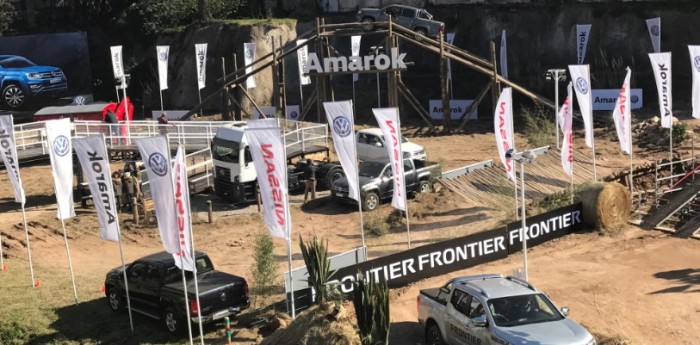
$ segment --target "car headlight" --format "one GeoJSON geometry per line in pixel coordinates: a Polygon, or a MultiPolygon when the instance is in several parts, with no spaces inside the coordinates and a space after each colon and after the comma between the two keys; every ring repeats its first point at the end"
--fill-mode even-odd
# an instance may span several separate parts
{"type": "Polygon", "coordinates": [[[42,76],[38,73],[28,73],[26,74],[27,78],[32,79],[40,79],[41,77],[42,76]]]}

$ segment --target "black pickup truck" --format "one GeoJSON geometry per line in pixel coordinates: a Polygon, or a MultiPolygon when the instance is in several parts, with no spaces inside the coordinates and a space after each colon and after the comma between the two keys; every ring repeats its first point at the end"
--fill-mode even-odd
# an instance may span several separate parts
{"type": "MultiPolygon", "coordinates": [[[[131,310],[164,322],[169,332],[175,333],[185,328],[186,315],[182,275],[181,271],[175,264],[172,254],[161,252],[141,258],[126,266],[126,274],[128,281],[131,310]]],[[[196,252],[195,260],[202,322],[206,323],[215,321],[231,315],[235,315],[250,306],[248,285],[244,278],[215,270],[210,259],[205,253],[196,252]]],[[[106,274],[105,291],[109,306],[115,312],[125,309],[127,305],[122,268],[118,267],[106,274]]],[[[198,312],[193,275],[191,271],[186,271],[186,279],[191,323],[198,323],[198,312]]]]}
{"type": "MultiPolygon", "coordinates": [[[[389,162],[371,161],[364,161],[359,164],[358,172],[362,204],[362,209],[366,211],[372,211],[379,207],[381,201],[391,199],[393,195],[394,178],[392,178],[393,172],[389,162]]],[[[441,176],[441,168],[439,163],[432,163],[418,160],[404,159],[404,174],[407,193],[421,193],[433,191],[433,182],[441,176]]],[[[341,177],[334,182],[332,190],[332,196],[334,200],[345,202],[354,203],[354,200],[349,197],[349,192],[348,181],[346,177],[341,177]]]]}

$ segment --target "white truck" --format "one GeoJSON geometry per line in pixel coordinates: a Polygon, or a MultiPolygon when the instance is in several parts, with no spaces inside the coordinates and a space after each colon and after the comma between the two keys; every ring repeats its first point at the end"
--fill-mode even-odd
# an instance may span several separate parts
{"type": "MultiPolygon", "coordinates": [[[[389,161],[389,155],[386,146],[387,145],[380,128],[366,128],[358,131],[356,135],[358,158],[363,161],[389,161]]],[[[422,161],[426,161],[427,157],[423,147],[407,140],[403,135],[401,138],[401,147],[404,159],[408,159],[422,161]]]]}
{"type": "MultiPolygon", "coordinates": [[[[211,143],[214,177],[214,190],[217,195],[234,203],[252,202],[256,200],[257,175],[246,137],[247,123],[242,120],[219,128],[211,143]]],[[[323,152],[328,156],[327,128],[325,124],[291,121],[278,119],[280,126],[283,130],[283,135],[288,163],[288,189],[292,191],[304,188],[304,169],[310,161],[304,159],[306,155],[323,152]],[[298,157],[303,159],[295,164],[291,164],[291,160],[298,157]]],[[[321,188],[329,188],[332,182],[344,176],[342,168],[339,164],[321,162],[317,162],[316,175],[317,185],[321,188]]]]}
{"type": "Polygon", "coordinates": [[[441,288],[422,289],[417,298],[418,320],[425,330],[427,345],[464,345],[471,344],[486,345],[507,344],[530,345],[552,344],[569,345],[596,345],[596,340],[586,329],[568,317],[569,310],[566,306],[558,310],[548,296],[525,281],[514,277],[505,277],[499,274],[486,274],[454,278],[441,288]]]}

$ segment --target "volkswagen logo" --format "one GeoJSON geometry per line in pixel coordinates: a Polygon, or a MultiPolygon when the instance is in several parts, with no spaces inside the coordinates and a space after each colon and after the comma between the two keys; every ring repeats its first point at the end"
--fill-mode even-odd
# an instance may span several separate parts
{"type": "Polygon", "coordinates": [[[639,102],[639,97],[635,95],[631,96],[631,103],[635,103],[635,104],[639,102]]]}
{"type": "Polygon", "coordinates": [[[164,50],[159,53],[158,58],[161,61],[167,61],[169,56],[169,52],[165,50],[164,50]]]}
{"type": "Polygon", "coordinates": [[[660,29],[658,25],[652,25],[650,30],[652,35],[655,36],[659,36],[660,34],[660,29]]]}
{"type": "Polygon", "coordinates": [[[86,101],[85,97],[83,96],[76,96],[73,101],[73,104],[78,105],[84,105],[86,101]]]}
{"type": "Polygon", "coordinates": [[[694,61],[694,66],[696,69],[696,70],[700,72],[700,56],[696,56],[693,61],[694,61]]]}
{"type": "Polygon", "coordinates": [[[584,78],[580,77],[576,80],[576,87],[580,93],[581,92],[583,94],[587,94],[588,90],[588,84],[586,80],[584,78]]]}
{"type": "Polygon", "coordinates": [[[289,117],[290,119],[297,120],[299,115],[297,111],[291,111],[289,117]]]}
{"type": "Polygon", "coordinates": [[[148,159],[148,164],[152,171],[159,176],[165,176],[168,171],[168,163],[166,158],[160,153],[157,152],[150,155],[148,159]]]}
{"type": "Polygon", "coordinates": [[[346,117],[344,116],[339,116],[333,120],[333,131],[342,137],[345,137],[349,135],[352,131],[352,129],[350,123],[346,117]]]}
{"type": "Polygon", "coordinates": [[[66,136],[60,135],[54,140],[53,145],[53,149],[55,154],[61,157],[62,157],[69,153],[70,143],[66,136]]]}
{"type": "Polygon", "coordinates": [[[225,292],[222,292],[220,296],[220,300],[223,302],[225,302],[227,298],[227,296],[225,292]]]}

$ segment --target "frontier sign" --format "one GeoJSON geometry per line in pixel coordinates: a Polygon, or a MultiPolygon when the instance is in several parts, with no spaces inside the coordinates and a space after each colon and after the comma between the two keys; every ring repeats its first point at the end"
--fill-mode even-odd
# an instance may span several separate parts
{"type": "Polygon", "coordinates": [[[321,61],[315,53],[309,53],[307,61],[303,66],[303,70],[305,74],[316,73],[316,74],[327,73],[338,73],[347,72],[354,73],[366,71],[377,71],[401,69],[408,69],[404,60],[406,53],[399,53],[397,48],[391,48],[391,53],[388,55],[383,53],[375,55],[363,56],[352,56],[326,57],[321,61]]]}

